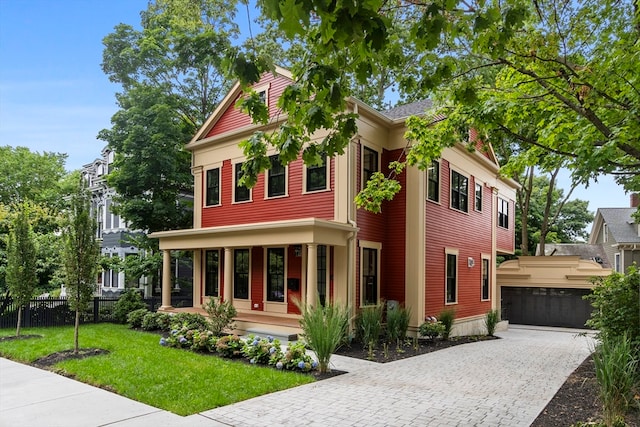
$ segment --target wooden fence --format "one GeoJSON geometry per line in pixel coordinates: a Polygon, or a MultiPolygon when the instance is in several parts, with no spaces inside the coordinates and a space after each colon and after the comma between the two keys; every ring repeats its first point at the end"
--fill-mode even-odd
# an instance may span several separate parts
{"type": "MultiPolygon", "coordinates": [[[[75,321],[75,312],[71,311],[67,299],[63,298],[40,298],[32,300],[23,310],[21,327],[44,327],[73,325],[75,321]]],[[[89,309],[81,315],[81,323],[113,322],[113,306],[119,298],[94,297],[89,309]]],[[[15,328],[17,324],[17,307],[11,299],[0,298],[0,328],[15,328]]],[[[172,306],[177,307],[187,307],[192,306],[192,297],[183,297],[177,296],[172,298],[172,306]]],[[[156,311],[161,305],[161,297],[144,298],[144,300],[150,311],[156,311]]]]}

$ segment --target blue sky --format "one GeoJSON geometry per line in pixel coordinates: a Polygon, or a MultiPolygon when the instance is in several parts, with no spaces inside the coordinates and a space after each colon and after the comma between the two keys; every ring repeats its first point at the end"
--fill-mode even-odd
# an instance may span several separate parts
{"type": "MultiPolygon", "coordinates": [[[[39,152],[50,151],[68,154],[67,169],[76,169],[98,157],[105,143],[95,138],[101,129],[110,128],[110,118],[117,110],[114,96],[120,87],[109,82],[100,67],[103,47],[102,39],[111,32],[117,24],[122,23],[139,26],[139,12],[147,8],[147,0],[0,0],[0,145],[23,146],[39,152]]],[[[598,207],[628,207],[629,196],[609,177],[602,177],[597,184],[593,184],[587,189],[581,188],[576,190],[573,197],[591,201],[588,208],[594,212],[598,207]]]]}

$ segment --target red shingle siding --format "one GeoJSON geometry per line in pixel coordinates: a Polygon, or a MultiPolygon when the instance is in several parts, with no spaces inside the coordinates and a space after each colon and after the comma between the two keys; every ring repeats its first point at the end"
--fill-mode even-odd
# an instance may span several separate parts
{"type": "Polygon", "coordinates": [[[483,212],[474,211],[474,198],[475,180],[471,176],[469,180],[469,210],[466,214],[450,208],[450,169],[447,160],[441,160],[441,204],[426,201],[426,270],[425,315],[436,315],[445,308],[455,309],[457,318],[483,314],[490,309],[490,301],[481,301],[481,253],[491,254],[491,228],[492,224],[491,189],[483,186],[483,212]],[[446,279],[445,266],[445,248],[458,249],[458,277],[457,304],[445,305],[445,283],[446,279]],[[474,259],[476,265],[471,268],[467,266],[469,256],[474,259]]]}
{"type": "MultiPolygon", "coordinates": [[[[251,120],[249,116],[235,107],[236,103],[241,95],[239,95],[233,102],[229,108],[223,113],[205,137],[209,137],[222,134],[251,124],[251,120]]],[[[272,73],[265,73],[259,82],[253,86],[258,87],[269,84],[268,94],[269,118],[278,115],[279,111],[277,107],[277,101],[285,87],[289,85],[291,81],[285,77],[278,75],[275,78],[272,73]]]]}
{"type": "MultiPolygon", "coordinates": [[[[252,190],[252,201],[236,204],[232,203],[233,191],[233,166],[229,160],[224,161],[221,173],[221,206],[204,207],[202,213],[202,227],[221,226],[315,217],[328,220],[334,219],[334,160],[330,161],[330,191],[303,194],[303,182],[302,175],[304,170],[302,160],[299,159],[289,164],[287,173],[288,185],[288,196],[264,200],[265,190],[265,174],[260,175],[256,184],[252,190]]],[[[206,185],[202,185],[203,191],[206,191],[206,185]]]]}

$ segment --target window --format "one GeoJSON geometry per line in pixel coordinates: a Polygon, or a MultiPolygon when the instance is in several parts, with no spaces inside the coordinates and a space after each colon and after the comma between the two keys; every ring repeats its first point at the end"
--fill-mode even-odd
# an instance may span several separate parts
{"type": "Polygon", "coordinates": [[[376,305],[378,302],[378,249],[363,247],[362,250],[362,280],[361,287],[362,293],[361,297],[363,306],[372,305],[376,305]]]}
{"type": "Polygon", "coordinates": [[[239,299],[249,299],[249,249],[236,249],[234,252],[234,298],[239,299]]]}
{"type": "Polygon", "coordinates": [[[482,211],[483,197],[482,190],[483,192],[482,184],[476,183],[475,186],[475,210],[478,211],[482,211]]]}
{"type": "Polygon", "coordinates": [[[379,171],[378,167],[378,152],[363,145],[363,162],[362,160],[363,168],[363,188],[374,173],[379,171]]]}
{"type": "Polygon", "coordinates": [[[306,166],[306,191],[309,192],[323,190],[327,189],[327,163],[326,158],[323,158],[322,164],[318,165],[306,166]]]}
{"type": "Polygon", "coordinates": [[[615,253],[614,256],[614,270],[619,273],[622,273],[621,256],[621,254],[619,253],[615,253]]]}
{"type": "Polygon", "coordinates": [[[498,197],[498,226],[505,228],[509,228],[509,201],[498,197]]]}
{"type": "Polygon", "coordinates": [[[258,96],[262,103],[267,104],[267,92],[266,90],[262,90],[258,92],[257,91],[258,96]]]}
{"type": "Polygon", "coordinates": [[[250,189],[244,186],[239,184],[239,182],[243,175],[242,167],[242,163],[236,163],[235,166],[235,182],[234,201],[237,202],[250,201],[250,189]]]}
{"type": "Polygon", "coordinates": [[[440,162],[433,160],[430,165],[427,172],[427,199],[436,202],[440,202],[440,162]]]}
{"type": "Polygon", "coordinates": [[[284,302],[285,296],[284,292],[285,274],[285,252],[284,248],[268,248],[267,251],[267,301],[274,302],[284,302]]]}
{"type": "Polygon", "coordinates": [[[327,294],[327,245],[317,245],[317,288],[319,296],[319,301],[322,306],[325,306],[326,302],[327,294]]]}
{"type": "Polygon", "coordinates": [[[268,177],[267,182],[268,187],[267,192],[268,197],[284,196],[286,192],[286,168],[281,163],[278,155],[269,156],[271,166],[267,173],[268,177]]]}
{"type": "Polygon", "coordinates": [[[482,261],[482,270],[481,297],[482,300],[488,300],[490,295],[489,286],[490,280],[489,263],[489,259],[483,258],[482,261]]]}
{"type": "Polygon", "coordinates": [[[447,253],[446,256],[446,304],[457,303],[457,254],[447,253]]]}
{"type": "Polygon", "coordinates": [[[468,178],[458,172],[452,171],[451,174],[451,207],[464,212],[468,212],[468,178]]]}
{"type": "Polygon", "coordinates": [[[207,170],[206,177],[206,206],[210,206],[219,205],[220,201],[220,171],[219,167],[214,169],[207,170]]]}
{"type": "Polygon", "coordinates": [[[603,241],[605,244],[608,240],[608,227],[606,223],[604,223],[602,229],[603,239],[603,241]]]}
{"type": "Polygon", "coordinates": [[[205,253],[205,296],[215,297],[219,296],[219,250],[207,250],[205,253]]]}

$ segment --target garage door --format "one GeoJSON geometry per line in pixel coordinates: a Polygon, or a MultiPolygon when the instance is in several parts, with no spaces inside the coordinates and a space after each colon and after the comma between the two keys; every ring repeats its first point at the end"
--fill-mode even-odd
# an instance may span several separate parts
{"type": "Polygon", "coordinates": [[[501,287],[502,295],[503,318],[508,320],[512,324],[517,324],[581,328],[585,328],[585,322],[589,319],[592,308],[589,302],[581,298],[591,291],[579,289],[534,288],[528,287],[501,287]]]}

